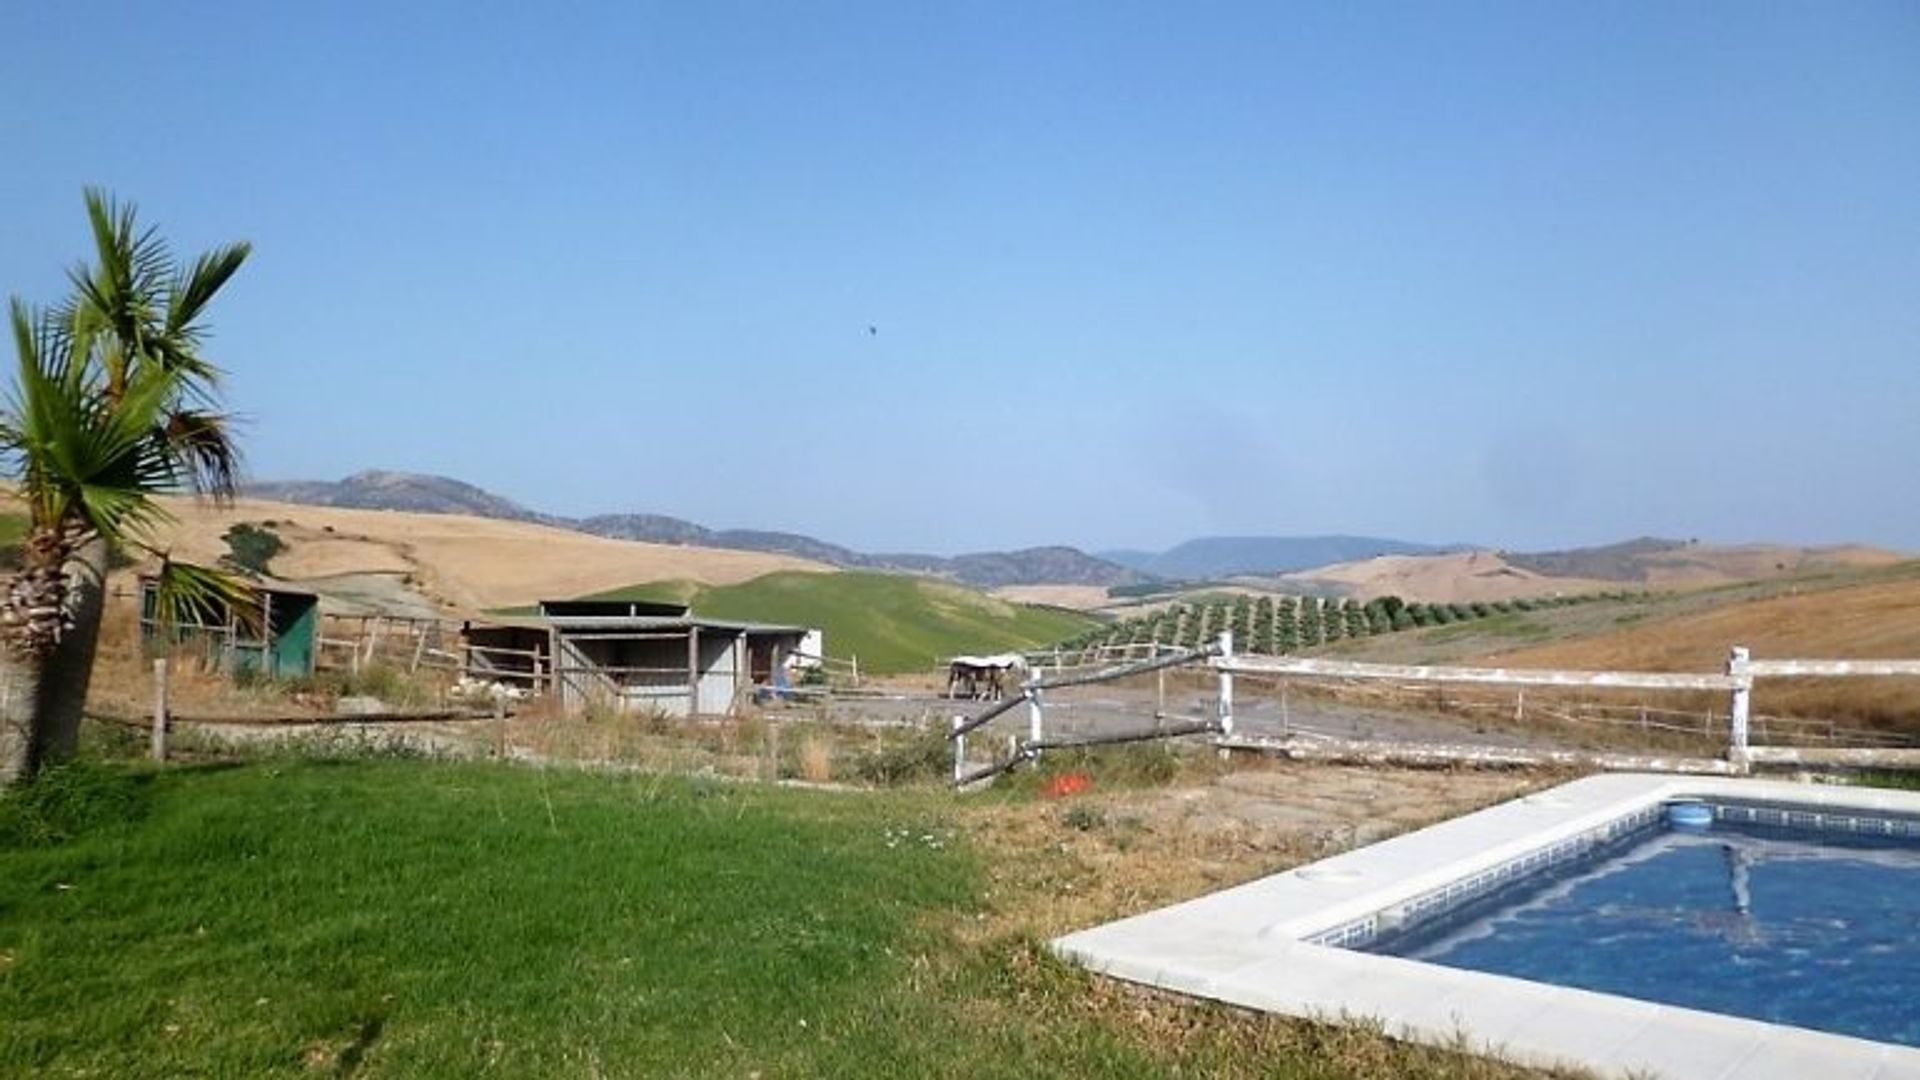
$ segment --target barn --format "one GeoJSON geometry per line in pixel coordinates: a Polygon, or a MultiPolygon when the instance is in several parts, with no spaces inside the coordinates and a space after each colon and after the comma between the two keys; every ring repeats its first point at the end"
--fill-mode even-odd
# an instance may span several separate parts
{"type": "Polygon", "coordinates": [[[681,603],[623,600],[541,601],[536,615],[465,626],[467,672],[474,677],[553,694],[566,711],[581,711],[591,706],[681,716],[730,714],[760,686],[767,686],[794,658],[817,656],[821,635],[809,628],[699,617],[681,603]]]}
{"type": "Polygon", "coordinates": [[[238,610],[220,601],[209,602],[187,622],[177,623],[161,618],[158,600],[158,579],[150,574],[140,578],[140,635],[149,653],[191,646],[203,651],[207,668],[237,674],[255,674],[275,678],[304,678],[314,674],[319,602],[317,594],[278,583],[258,582],[249,584],[254,603],[238,610]]]}

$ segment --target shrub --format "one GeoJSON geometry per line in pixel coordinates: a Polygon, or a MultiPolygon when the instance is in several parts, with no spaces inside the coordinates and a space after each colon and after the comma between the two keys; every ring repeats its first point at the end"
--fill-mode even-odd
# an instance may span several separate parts
{"type": "Polygon", "coordinates": [[[229,528],[223,536],[229,550],[221,560],[236,569],[258,575],[268,574],[270,560],[284,549],[284,543],[277,534],[268,529],[245,522],[239,522],[229,528]]]}

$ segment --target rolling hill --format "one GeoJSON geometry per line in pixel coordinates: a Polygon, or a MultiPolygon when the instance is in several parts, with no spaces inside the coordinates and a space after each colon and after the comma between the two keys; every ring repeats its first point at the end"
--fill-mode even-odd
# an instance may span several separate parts
{"type": "Polygon", "coordinates": [[[1458,550],[1458,545],[1448,546],[1372,537],[1330,535],[1291,537],[1207,537],[1190,540],[1161,553],[1123,550],[1100,552],[1099,557],[1154,577],[1191,580],[1223,578],[1241,575],[1275,574],[1384,555],[1430,554],[1458,550]]]}
{"type": "Polygon", "coordinates": [[[595,593],[594,599],[668,599],[688,603],[703,616],[816,626],[825,632],[828,652],[837,657],[858,656],[862,671],[883,674],[923,671],[957,653],[1007,651],[1041,646],[1083,632],[1096,621],[1070,612],[1010,603],[952,584],[894,574],[850,570],[826,575],[790,571],[775,573],[737,584],[714,585],[683,581],[656,581],[595,593]]]}
{"type": "Polygon", "coordinates": [[[1811,573],[1890,566],[1906,560],[1903,554],[1864,546],[1798,547],[1787,545],[1717,545],[1644,539],[1617,545],[1534,555],[1481,551],[1419,556],[1386,556],[1283,575],[1260,583],[1284,591],[1314,592],[1367,599],[1385,595],[1439,602],[1468,602],[1614,591],[1624,585],[1657,589],[1697,589],[1748,581],[1782,579],[1811,573]]]}
{"type": "Polygon", "coordinates": [[[1138,572],[1068,547],[1056,546],[945,557],[916,554],[868,554],[802,534],[758,529],[713,529],[672,516],[652,513],[605,514],[576,519],[544,514],[470,484],[440,476],[371,469],[337,481],[280,481],[249,484],[246,493],[257,498],[329,507],[464,515],[538,523],[611,539],[765,553],[846,568],[898,570],[944,577],[987,588],[1026,584],[1113,585],[1142,580],[1138,572]]]}
{"type": "MultiPolygon", "coordinates": [[[[1876,573],[1859,584],[1789,590],[1783,594],[1737,600],[1668,617],[1642,620],[1586,636],[1493,654],[1491,659],[1510,666],[1701,672],[1720,670],[1732,645],[1746,645],[1755,658],[1908,659],[1920,657],[1920,562],[1876,573]]],[[[1753,693],[1755,713],[1788,713],[1920,731],[1920,687],[1911,679],[1761,681],[1753,693]]]]}
{"type": "Polygon", "coordinates": [[[237,522],[264,524],[288,545],[272,564],[273,574],[328,593],[327,579],[353,577],[356,591],[367,592],[368,578],[383,578],[395,603],[411,607],[419,603],[465,613],[602,590],[637,580],[680,577],[708,584],[733,584],[778,571],[833,573],[826,564],[773,554],[613,540],[533,522],[441,512],[414,512],[289,504],[244,498],[222,508],[174,497],[163,501],[175,519],[163,528],[159,541],[179,559],[215,563],[227,550],[222,534],[237,522]]]}

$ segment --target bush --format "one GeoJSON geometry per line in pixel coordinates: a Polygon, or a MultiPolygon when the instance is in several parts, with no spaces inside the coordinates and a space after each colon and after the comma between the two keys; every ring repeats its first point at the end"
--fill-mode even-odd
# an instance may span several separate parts
{"type": "Polygon", "coordinates": [[[268,529],[241,521],[229,528],[223,536],[229,550],[222,561],[237,569],[258,575],[268,574],[270,560],[284,549],[284,543],[278,535],[268,529]]]}
{"type": "Polygon", "coordinates": [[[862,755],[854,759],[849,768],[851,775],[865,782],[886,786],[950,778],[953,766],[953,748],[945,732],[931,724],[916,731],[905,740],[862,755]]]}

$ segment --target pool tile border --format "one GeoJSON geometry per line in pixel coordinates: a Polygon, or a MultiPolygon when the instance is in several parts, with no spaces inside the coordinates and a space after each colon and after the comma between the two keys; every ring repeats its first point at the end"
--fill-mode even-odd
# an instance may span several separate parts
{"type": "Polygon", "coordinates": [[[1920,1049],[1354,951],[1335,943],[1368,941],[1387,923],[1476,897],[1540,868],[1581,855],[1653,822],[1669,799],[1731,800],[1752,823],[1920,838],[1920,793],[1770,781],[1618,774],[1590,777],[1199,899],[1059,938],[1053,946],[1061,954],[1115,977],[1257,1009],[1313,1018],[1368,1017],[1401,1037],[1456,1046],[1462,1034],[1478,1049],[1529,1063],[1582,1065],[1608,1076],[1643,1070],[1674,1080],[1752,1080],[1795,1075],[1843,1080],[1920,1080],[1920,1049]]]}

